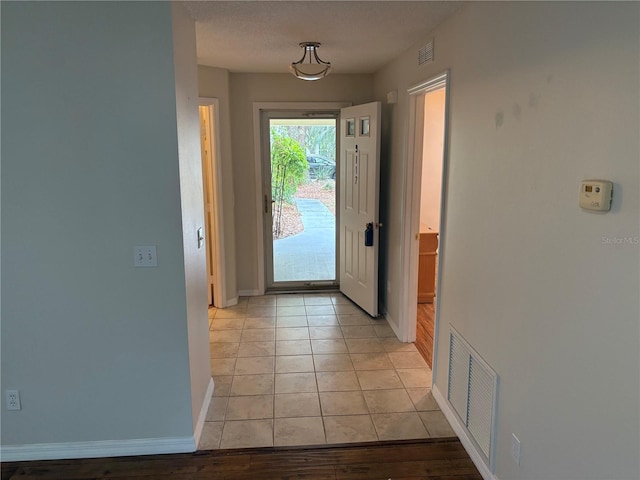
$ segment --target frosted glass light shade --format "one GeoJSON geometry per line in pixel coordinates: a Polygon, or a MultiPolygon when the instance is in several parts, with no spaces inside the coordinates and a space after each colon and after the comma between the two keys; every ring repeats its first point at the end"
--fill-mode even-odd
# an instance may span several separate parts
{"type": "Polygon", "coordinates": [[[296,62],[292,63],[289,68],[292,74],[298,78],[304,80],[317,80],[325,77],[331,70],[331,63],[320,59],[317,53],[317,49],[321,44],[317,42],[304,42],[299,44],[304,51],[302,58],[296,62]]]}

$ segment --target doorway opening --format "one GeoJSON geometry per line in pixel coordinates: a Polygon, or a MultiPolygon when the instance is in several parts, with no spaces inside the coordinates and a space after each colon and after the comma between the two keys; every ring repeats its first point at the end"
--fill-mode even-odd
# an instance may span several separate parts
{"type": "Polygon", "coordinates": [[[440,229],[443,159],[444,147],[444,131],[446,88],[442,86],[425,93],[421,101],[424,101],[423,139],[420,198],[418,290],[417,301],[418,305],[416,331],[416,346],[426,360],[428,365],[432,368],[435,318],[434,304],[436,293],[438,236],[440,229]]]}
{"type": "Polygon", "coordinates": [[[404,267],[408,273],[405,283],[406,289],[402,304],[404,323],[402,330],[405,341],[415,341],[418,349],[430,366],[436,373],[439,306],[441,297],[440,282],[443,265],[443,241],[445,230],[447,159],[448,71],[430,80],[409,89],[410,101],[409,155],[406,176],[405,200],[406,204],[403,249],[404,267]]]}
{"type": "Polygon", "coordinates": [[[327,289],[335,290],[339,287],[342,292],[373,317],[378,316],[378,230],[383,226],[379,221],[379,172],[381,103],[377,102],[355,106],[339,103],[294,103],[254,103],[254,133],[256,168],[257,211],[262,212],[257,217],[260,240],[257,244],[259,294],[276,291],[318,290],[327,289]],[[275,282],[274,277],[273,233],[275,204],[271,162],[271,120],[304,119],[311,120],[340,118],[340,132],[336,132],[336,154],[335,202],[338,206],[334,226],[335,236],[334,245],[340,245],[340,250],[335,252],[334,280],[304,280],[275,282]],[[338,234],[335,224],[341,226],[338,234]]]}
{"type": "Polygon", "coordinates": [[[265,240],[267,289],[274,290],[327,287],[336,288],[336,188],[337,166],[336,160],[337,134],[336,130],[337,112],[324,112],[320,114],[310,112],[290,113],[270,112],[265,115],[263,133],[268,132],[268,148],[264,149],[263,168],[265,191],[265,240]]]}

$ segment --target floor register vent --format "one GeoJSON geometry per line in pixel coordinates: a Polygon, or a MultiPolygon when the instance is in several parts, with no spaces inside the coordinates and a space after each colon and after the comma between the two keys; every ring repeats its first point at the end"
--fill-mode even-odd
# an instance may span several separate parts
{"type": "Polygon", "coordinates": [[[466,428],[471,439],[475,442],[478,452],[492,472],[494,472],[494,452],[497,399],[498,377],[496,373],[464,339],[451,325],[450,338],[448,388],[447,397],[455,412],[466,428]]]}

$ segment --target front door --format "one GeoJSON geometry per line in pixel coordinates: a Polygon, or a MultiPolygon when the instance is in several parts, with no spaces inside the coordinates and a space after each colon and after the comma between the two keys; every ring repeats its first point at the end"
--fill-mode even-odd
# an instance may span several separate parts
{"type": "Polygon", "coordinates": [[[340,190],[339,271],[340,290],[353,301],[372,316],[378,316],[378,262],[379,238],[379,170],[381,102],[375,102],[341,109],[340,132],[339,192],[340,190]]]}

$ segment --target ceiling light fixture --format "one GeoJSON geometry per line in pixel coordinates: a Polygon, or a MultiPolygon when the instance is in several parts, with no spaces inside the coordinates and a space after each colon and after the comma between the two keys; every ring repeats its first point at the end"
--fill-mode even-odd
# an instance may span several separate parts
{"type": "Polygon", "coordinates": [[[304,50],[302,58],[296,62],[291,63],[290,68],[291,73],[296,77],[303,80],[317,80],[323,78],[328,75],[331,69],[331,62],[325,62],[318,57],[317,50],[321,44],[317,42],[303,42],[298,45],[304,50]]]}

